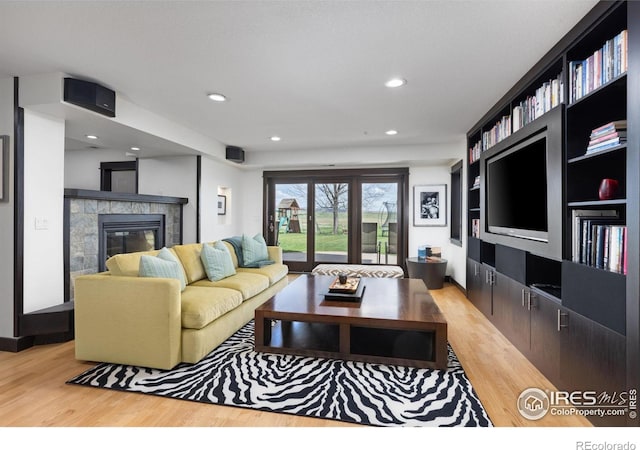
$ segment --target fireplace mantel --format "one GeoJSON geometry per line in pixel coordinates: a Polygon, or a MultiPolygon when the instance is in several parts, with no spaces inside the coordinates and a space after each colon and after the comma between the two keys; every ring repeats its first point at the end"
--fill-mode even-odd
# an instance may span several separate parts
{"type": "Polygon", "coordinates": [[[113,201],[152,203],[175,204],[182,205],[188,203],[188,198],[180,197],[163,196],[140,194],[122,193],[107,191],[101,191],[81,189],[64,189],[64,198],[81,199],[87,199],[113,201]]]}

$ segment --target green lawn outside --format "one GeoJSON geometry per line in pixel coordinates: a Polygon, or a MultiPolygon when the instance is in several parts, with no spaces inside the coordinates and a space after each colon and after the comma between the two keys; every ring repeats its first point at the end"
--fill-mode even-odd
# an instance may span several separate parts
{"type": "MultiPolygon", "coordinates": [[[[331,251],[336,251],[347,252],[348,237],[347,220],[346,214],[342,213],[339,218],[339,233],[334,235],[332,232],[332,214],[328,212],[316,213],[316,220],[319,231],[316,235],[316,251],[324,252],[331,251]]],[[[279,232],[279,239],[280,245],[285,252],[302,252],[306,251],[307,229],[307,214],[301,213],[299,217],[302,233],[293,233],[279,232]]],[[[377,222],[379,218],[379,214],[374,212],[365,212],[363,215],[363,222],[377,222]]],[[[378,236],[379,240],[384,241],[388,236],[382,236],[382,229],[379,223],[378,230],[378,236]]]]}

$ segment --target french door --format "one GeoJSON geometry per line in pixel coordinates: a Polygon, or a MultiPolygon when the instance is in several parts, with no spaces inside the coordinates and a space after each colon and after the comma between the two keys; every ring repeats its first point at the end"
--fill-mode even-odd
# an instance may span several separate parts
{"type": "Polygon", "coordinates": [[[378,169],[374,170],[353,170],[274,172],[264,172],[264,233],[270,245],[278,244],[283,248],[283,260],[293,272],[309,272],[319,263],[383,264],[404,265],[407,248],[408,208],[408,169],[378,169]]]}

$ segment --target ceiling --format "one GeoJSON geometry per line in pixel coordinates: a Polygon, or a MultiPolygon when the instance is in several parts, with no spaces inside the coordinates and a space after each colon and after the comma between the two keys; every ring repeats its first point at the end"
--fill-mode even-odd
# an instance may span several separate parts
{"type": "MultiPolygon", "coordinates": [[[[277,1],[213,1],[4,1],[0,3],[0,77],[59,72],[95,81],[117,91],[129,101],[224,144],[243,147],[247,152],[314,152],[322,159],[322,150],[408,146],[461,141],[469,128],[597,2],[590,0],[451,0],[355,0],[277,1]],[[399,76],[408,80],[404,87],[392,89],[383,86],[388,79],[399,76]],[[229,101],[217,104],[206,97],[210,92],[224,93],[229,101]],[[395,137],[384,134],[390,128],[399,131],[395,137]],[[272,135],[282,136],[281,142],[271,142],[272,135]]],[[[103,124],[109,137],[97,146],[128,149],[135,138],[159,155],[190,151],[121,126],[103,124]]],[[[67,136],[70,147],[87,148],[84,135],[97,125],[93,116],[79,113],[68,117],[67,136]]]]}

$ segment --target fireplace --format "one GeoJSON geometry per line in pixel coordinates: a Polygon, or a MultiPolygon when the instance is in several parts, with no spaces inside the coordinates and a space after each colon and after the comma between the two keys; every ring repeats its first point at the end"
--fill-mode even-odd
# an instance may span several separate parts
{"type": "Polygon", "coordinates": [[[105,262],[112,256],[118,254],[159,249],[164,246],[165,224],[165,216],[160,214],[98,214],[98,221],[99,248],[98,255],[99,271],[106,271],[105,262]]]}
{"type": "Polygon", "coordinates": [[[189,202],[187,198],[73,189],[65,189],[64,245],[65,301],[74,300],[74,279],[78,276],[105,271],[105,260],[113,254],[173,246],[182,243],[183,206],[189,202]]]}

